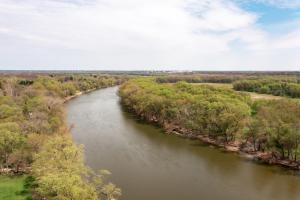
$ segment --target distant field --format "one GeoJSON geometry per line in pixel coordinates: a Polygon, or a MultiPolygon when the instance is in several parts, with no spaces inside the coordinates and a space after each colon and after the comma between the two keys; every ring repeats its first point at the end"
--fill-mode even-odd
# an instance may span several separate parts
{"type": "Polygon", "coordinates": [[[30,200],[30,198],[26,189],[27,176],[13,177],[4,176],[0,176],[0,199],[3,200],[30,200]]]}
{"type": "MultiPolygon", "coordinates": [[[[262,94],[251,92],[240,92],[242,93],[246,93],[250,95],[251,99],[256,100],[262,99],[266,99],[270,100],[273,99],[280,99],[285,97],[270,95],[266,94],[262,94]]],[[[231,89],[233,89],[233,85],[232,84],[216,83],[194,83],[192,84],[199,85],[208,85],[213,86],[226,88],[231,89]]]]}
{"type": "Polygon", "coordinates": [[[270,100],[279,99],[285,98],[285,97],[270,95],[266,94],[262,94],[251,92],[241,92],[244,93],[248,93],[250,95],[251,99],[255,100],[264,99],[270,100]]]}

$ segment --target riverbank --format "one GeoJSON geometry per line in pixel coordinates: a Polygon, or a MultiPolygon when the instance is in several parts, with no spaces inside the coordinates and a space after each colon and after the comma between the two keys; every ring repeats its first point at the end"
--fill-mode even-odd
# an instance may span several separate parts
{"type": "Polygon", "coordinates": [[[299,144],[297,139],[300,139],[299,128],[292,128],[297,126],[300,115],[299,111],[300,106],[297,102],[286,99],[278,100],[271,100],[251,101],[249,96],[230,90],[202,85],[194,85],[182,82],[175,84],[159,84],[152,80],[143,78],[129,81],[121,86],[119,92],[123,105],[127,107],[141,119],[161,126],[166,132],[182,136],[187,138],[198,139],[205,143],[221,148],[226,151],[238,153],[261,163],[265,163],[271,165],[279,165],[283,167],[298,170],[300,169],[300,164],[297,160],[299,144]]]}
{"type": "Polygon", "coordinates": [[[140,119],[147,123],[157,126],[162,128],[166,134],[172,134],[176,135],[180,137],[194,140],[198,140],[205,144],[215,147],[227,152],[239,154],[241,156],[247,159],[260,163],[271,165],[275,165],[283,167],[288,169],[295,170],[300,170],[300,163],[292,160],[276,158],[272,152],[264,151],[254,151],[250,148],[251,144],[246,144],[240,141],[236,141],[225,143],[223,142],[208,136],[209,135],[202,135],[196,134],[189,130],[173,125],[169,124],[165,124],[161,127],[155,117],[148,119],[144,118],[144,116],[137,115],[133,110],[123,104],[122,105],[126,107],[126,111],[132,113],[140,119]]]}
{"type": "MultiPolygon", "coordinates": [[[[120,78],[102,76],[78,75],[67,75],[65,76],[41,76],[28,80],[27,77],[2,77],[4,85],[0,90],[1,95],[0,102],[2,110],[5,114],[1,115],[0,125],[1,157],[0,166],[5,167],[0,169],[0,174],[9,181],[12,188],[21,184],[18,180],[22,175],[33,176],[35,180],[34,187],[30,188],[30,194],[37,195],[36,199],[43,199],[57,194],[58,198],[73,199],[94,199],[100,191],[95,183],[84,177],[93,176],[92,172],[86,166],[83,159],[83,149],[72,141],[70,135],[66,122],[65,115],[65,107],[63,103],[81,95],[93,91],[97,88],[103,88],[113,86],[120,83],[120,78]],[[80,188],[80,192],[73,190],[74,186],[80,188]],[[75,178],[77,182],[72,182],[75,178]],[[81,197],[76,197],[80,193],[81,197]]],[[[0,188],[0,193],[6,193],[5,188],[0,188]]]]}
{"type": "Polygon", "coordinates": [[[86,91],[77,91],[75,94],[64,98],[63,101],[65,103],[71,100],[80,96],[94,91],[98,89],[97,88],[93,88],[95,89],[91,89],[86,91]]]}
{"type": "MultiPolygon", "coordinates": [[[[169,134],[174,134],[176,135],[184,138],[195,139],[199,140],[204,143],[221,149],[227,152],[235,153],[239,154],[243,157],[252,160],[256,162],[272,165],[275,165],[294,170],[300,170],[300,166],[299,162],[291,161],[293,160],[275,158],[272,154],[271,152],[265,151],[266,152],[258,151],[254,151],[249,148],[245,148],[242,146],[249,146],[250,144],[245,145],[245,143],[236,141],[232,142],[224,143],[212,138],[207,135],[198,135],[185,131],[181,131],[177,129],[175,130],[168,130],[164,128],[165,132],[169,134]]],[[[169,127],[173,127],[171,126],[169,125],[169,127]]]]}
{"type": "MultiPolygon", "coordinates": [[[[29,174],[31,171],[31,167],[23,167],[21,168],[20,168],[15,172],[13,168],[0,168],[0,176],[7,176],[11,175],[20,176],[25,174],[29,174]]],[[[94,91],[98,89],[96,88],[92,89],[90,89],[86,91],[77,91],[74,95],[68,96],[62,99],[63,103],[66,103],[73,99],[83,95],[94,91]]]]}
{"type": "MultiPolygon", "coordinates": [[[[29,174],[31,171],[31,167],[22,167],[24,168],[19,168],[17,172],[13,171],[15,170],[11,168],[0,168],[0,175],[4,175],[6,176],[13,175],[17,176],[20,175],[29,174]]],[[[62,99],[63,103],[66,103],[73,99],[83,95],[94,91],[98,89],[96,88],[85,91],[77,91],[74,95],[68,96],[62,99]]]]}

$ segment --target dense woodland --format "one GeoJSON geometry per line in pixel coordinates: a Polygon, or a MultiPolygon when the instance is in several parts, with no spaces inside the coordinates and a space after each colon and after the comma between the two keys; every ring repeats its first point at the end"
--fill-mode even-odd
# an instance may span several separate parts
{"type": "Polygon", "coordinates": [[[245,151],[249,153],[255,153],[262,152],[268,155],[269,161],[274,160],[286,160],[299,166],[297,161],[300,138],[300,101],[289,99],[252,101],[248,94],[237,92],[231,89],[214,87],[207,85],[195,85],[180,81],[174,84],[158,83],[157,79],[153,78],[138,78],[127,82],[120,87],[119,94],[124,105],[143,119],[147,121],[154,122],[160,125],[167,131],[172,133],[176,132],[191,137],[206,136],[222,145],[237,145],[241,151],[245,151]]]}
{"type": "Polygon", "coordinates": [[[83,162],[83,147],[75,145],[70,136],[68,128],[65,121],[65,114],[63,106],[63,102],[69,97],[78,93],[120,84],[124,79],[119,77],[92,75],[51,75],[49,76],[18,76],[16,77],[8,76],[0,78],[0,169],[2,173],[12,173],[16,174],[27,173],[32,176],[33,180],[31,190],[31,195],[32,199],[54,199],[64,200],[100,199],[117,199],[121,192],[114,184],[105,182],[105,177],[110,173],[104,170],[97,173],[91,171],[83,162]]]}

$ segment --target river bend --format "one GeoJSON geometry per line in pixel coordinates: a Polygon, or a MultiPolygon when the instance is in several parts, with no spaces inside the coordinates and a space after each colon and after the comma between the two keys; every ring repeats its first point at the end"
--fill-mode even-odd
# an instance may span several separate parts
{"type": "Polygon", "coordinates": [[[73,127],[71,131],[75,142],[85,146],[85,156],[87,164],[94,169],[107,169],[112,172],[111,181],[122,188],[122,200],[249,200],[300,200],[300,177],[287,174],[280,168],[255,164],[236,155],[228,153],[203,145],[199,142],[164,134],[159,128],[139,122],[130,114],[122,110],[117,93],[117,87],[113,87],[96,91],[74,99],[67,103],[68,123],[73,127]]]}

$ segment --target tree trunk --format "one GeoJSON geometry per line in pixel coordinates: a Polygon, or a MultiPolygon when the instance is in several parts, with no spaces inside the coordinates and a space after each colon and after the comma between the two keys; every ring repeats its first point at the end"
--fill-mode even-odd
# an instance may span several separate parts
{"type": "Polygon", "coordinates": [[[282,156],[283,160],[285,157],[285,153],[283,148],[281,148],[282,156]]]}

